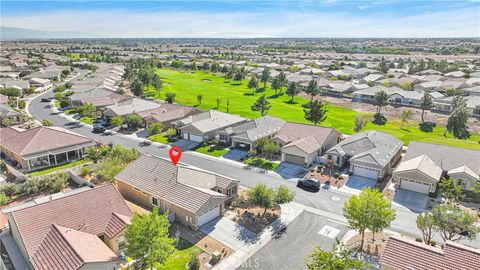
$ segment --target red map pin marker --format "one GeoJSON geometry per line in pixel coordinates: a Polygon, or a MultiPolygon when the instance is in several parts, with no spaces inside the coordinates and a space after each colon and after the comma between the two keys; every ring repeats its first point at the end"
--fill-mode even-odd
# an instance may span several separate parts
{"type": "Polygon", "coordinates": [[[182,155],[182,151],[180,147],[176,146],[172,146],[169,151],[169,155],[172,162],[176,167],[176,165],[180,159],[181,155],[182,155]]]}

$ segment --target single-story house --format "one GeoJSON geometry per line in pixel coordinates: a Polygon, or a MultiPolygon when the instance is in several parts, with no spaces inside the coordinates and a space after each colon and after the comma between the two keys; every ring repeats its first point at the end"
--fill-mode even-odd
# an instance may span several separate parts
{"type": "MultiPolygon", "coordinates": [[[[467,109],[470,115],[478,117],[480,117],[480,96],[475,95],[471,95],[469,96],[465,96],[466,101],[467,105],[467,109]]],[[[434,100],[434,108],[437,110],[448,112],[452,112],[453,109],[452,104],[454,96],[449,96],[451,97],[446,97],[434,100]]]]}
{"type": "Polygon", "coordinates": [[[234,148],[238,148],[248,150],[255,149],[257,141],[262,138],[272,138],[276,132],[278,132],[282,126],[286,123],[284,120],[274,117],[268,115],[234,126],[233,126],[221,131],[219,135],[219,141],[230,145],[234,148]]]}
{"type": "Polygon", "coordinates": [[[341,134],[337,130],[330,128],[290,122],[286,122],[274,136],[271,140],[281,146],[281,161],[298,165],[309,166],[316,162],[321,162],[321,158],[325,151],[339,142],[341,134]]]}
{"type": "Polygon", "coordinates": [[[353,92],[358,89],[356,87],[350,84],[348,84],[339,82],[337,83],[330,83],[325,87],[323,88],[323,92],[327,94],[339,96],[345,96],[352,93],[353,92]]]}
{"type": "Polygon", "coordinates": [[[442,176],[442,168],[440,167],[432,160],[425,154],[406,161],[402,161],[398,167],[393,171],[393,178],[400,188],[427,194],[436,190],[437,184],[440,180],[442,176]]]}
{"type": "Polygon", "coordinates": [[[460,71],[452,71],[454,72],[445,73],[444,75],[445,77],[454,78],[463,78],[467,75],[464,72],[460,71]]]}
{"type": "Polygon", "coordinates": [[[108,270],[118,268],[119,257],[126,247],[125,232],[126,225],[131,224],[132,212],[113,184],[107,184],[93,188],[86,187],[66,193],[55,194],[3,210],[8,218],[9,232],[20,252],[31,269],[45,270],[56,269],[75,270],[80,269],[85,270],[89,269],[108,270]]]}
{"type": "Polygon", "coordinates": [[[144,111],[151,110],[160,107],[160,104],[149,101],[134,97],[114,104],[106,107],[104,112],[104,116],[108,118],[106,119],[111,119],[111,117],[116,116],[121,116],[126,121],[126,116],[144,111]]]}
{"type": "Polygon", "coordinates": [[[237,194],[239,181],[207,171],[183,164],[173,165],[170,160],[158,157],[143,155],[130,164],[115,177],[118,188],[123,197],[149,209],[156,207],[162,213],[168,212],[171,221],[175,220],[185,225],[196,229],[222,215],[224,210],[224,204],[229,202],[235,198],[237,194]]]}
{"type": "Polygon", "coordinates": [[[130,97],[116,93],[113,93],[113,92],[108,95],[104,97],[100,97],[84,98],[80,99],[80,103],[82,104],[89,103],[96,107],[98,111],[99,110],[103,110],[107,107],[126,100],[130,98],[130,97]]]}
{"type": "Polygon", "coordinates": [[[24,90],[28,89],[30,86],[29,81],[12,79],[1,79],[0,82],[0,88],[15,88],[23,91],[24,90]]]}
{"type": "Polygon", "coordinates": [[[180,132],[182,138],[188,140],[200,142],[215,139],[220,140],[219,136],[221,131],[233,126],[238,125],[247,121],[247,119],[239,116],[221,112],[214,110],[210,110],[204,112],[186,117],[175,122],[175,124],[180,132]]]}
{"type": "Polygon", "coordinates": [[[0,126],[4,125],[3,124],[3,120],[5,119],[9,119],[12,125],[13,124],[19,124],[21,119],[21,113],[16,111],[10,107],[11,106],[6,103],[0,103],[0,126]]]}
{"type": "Polygon", "coordinates": [[[343,78],[351,79],[349,78],[353,77],[348,73],[345,72],[341,70],[329,70],[324,73],[324,77],[328,79],[334,77],[338,79],[343,78]]]}
{"type": "Polygon", "coordinates": [[[455,242],[447,241],[443,248],[430,246],[430,245],[413,240],[406,237],[391,235],[380,258],[380,269],[385,270],[412,269],[425,270],[430,269],[445,270],[449,269],[464,270],[480,269],[480,250],[455,242]]]}
{"type": "Polygon", "coordinates": [[[367,84],[377,82],[375,81],[379,81],[386,78],[385,77],[385,76],[381,74],[370,74],[366,76],[361,80],[361,83],[367,84]]]}
{"type": "Polygon", "coordinates": [[[385,92],[389,96],[389,100],[391,104],[416,107],[420,107],[421,101],[422,96],[423,98],[423,93],[415,91],[406,91],[400,88],[396,87],[386,87],[379,85],[359,90],[353,92],[353,101],[362,101],[373,102],[375,94],[381,91],[385,92]]]}
{"type": "Polygon", "coordinates": [[[70,162],[82,158],[86,147],[95,146],[95,142],[89,138],[62,128],[54,127],[43,127],[34,128],[27,130],[22,130],[10,127],[0,129],[1,138],[0,143],[0,149],[3,155],[8,159],[16,161],[17,166],[27,171],[31,171],[70,162]]]}
{"type": "Polygon", "coordinates": [[[105,89],[99,88],[100,89],[94,88],[92,88],[86,91],[74,91],[73,95],[68,96],[68,98],[72,106],[78,106],[84,103],[85,100],[95,99],[99,98],[103,98],[108,96],[114,93],[115,92],[111,91],[105,89]]]}
{"type": "Polygon", "coordinates": [[[347,164],[349,165],[349,172],[359,176],[375,179],[383,178],[386,175],[391,174],[398,161],[400,160],[403,143],[399,140],[388,134],[377,131],[368,131],[351,135],[327,151],[328,160],[333,160],[335,165],[341,167],[347,164]]]}
{"type": "Polygon", "coordinates": [[[154,109],[143,111],[138,113],[141,117],[145,119],[146,124],[147,128],[150,123],[158,123],[162,124],[163,129],[167,129],[173,127],[173,122],[202,112],[199,108],[184,106],[175,104],[165,103],[161,103],[159,107],[154,109]]]}
{"type": "Polygon", "coordinates": [[[394,178],[399,187],[423,193],[434,192],[437,185],[431,184],[433,179],[425,179],[425,172],[437,179],[436,183],[443,176],[451,177],[457,180],[459,184],[463,185],[466,189],[474,185],[476,181],[479,181],[480,169],[480,151],[441,145],[419,142],[415,141],[411,141],[402,162],[395,171],[394,178]],[[408,173],[408,179],[420,182],[415,184],[402,181],[404,174],[397,174],[400,168],[418,167],[423,169],[414,169],[408,173]],[[440,176],[437,175],[438,168],[442,170],[440,176]],[[426,185],[431,185],[427,192],[426,185]],[[406,166],[401,164],[407,163],[406,166]]]}
{"type": "Polygon", "coordinates": [[[36,91],[43,91],[48,89],[52,87],[53,86],[52,82],[48,79],[40,78],[38,78],[34,77],[36,78],[31,78],[29,81],[30,86],[36,88],[36,91]]]}

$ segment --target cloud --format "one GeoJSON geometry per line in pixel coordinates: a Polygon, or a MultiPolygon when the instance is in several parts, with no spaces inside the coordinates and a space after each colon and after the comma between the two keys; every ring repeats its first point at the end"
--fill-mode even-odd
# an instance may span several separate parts
{"type": "Polygon", "coordinates": [[[14,15],[2,14],[2,25],[5,26],[54,31],[73,31],[89,33],[104,37],[123,37],[127,38],[142,37],[209,37],[240,38],[263,37],[476,37],[480,36],[480,24],[478,10],[470,9],[459,9],[446,12],[435,12],[420,14],[397,16],[387,13],[352,14],[345,12],[254,11],[250,12],[234,11],[213,12],[203,11],[165,11],[91,10],[79,12],[71,10],[45,12],[41,14],[20,14],[14,15]]]}

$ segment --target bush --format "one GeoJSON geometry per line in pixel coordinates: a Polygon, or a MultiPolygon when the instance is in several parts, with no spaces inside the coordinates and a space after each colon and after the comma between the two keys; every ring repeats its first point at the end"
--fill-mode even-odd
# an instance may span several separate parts
{"type": "Polygon", "coordinates": [[[415,241],[418,242],[423,242],[421,238],[415,238],[415,241]]]}
{"type": "Polygon", "coordinates": [[[161,133],[162,129],[162,125],[159,123],[151,123],[148,127],[147,131],[149,136],[155,135],[161,133]]]}
{"type": "Polygon", "coordinates": [[[69,178],[67,173],[63,172],[60,173],[50,174],[44,176],[40,178],[40,184],[42,188],[43,189],[50,193],[56,193],[62,191],[68,184],[68,180],[69,178]]]}
{"type": "Polygon", "coordinates": [[[26,106],[26,102],[23,100],[19,100],[18,103],[18,108],[20,109],[24,109],[26,106]]]}
{"type": "Polygon", "coordinates": [[[84,177],[90,174],[91,171],[89,167],[87,166],[83,167],[80,170],[80,174],[83,178],[84,177]]]}
{"type": "Polygon", "coordinates": [[[188,263],[188,269],[191,270],[199,270],[200,268],[200,262],[197,256],[194,255],[190,260],[188,263]]]}
{"type": "Polygon", "coordinates": [[[54,124],[53,122],[47,119],[45,119],[42,121],[42,125],[45,126],[53,126],[54,124]]]}
{"type": "Polygon", "coordinates": [[[339,172],[334,172],[334,178],[339,178],[340,175],[339,172]]]}
{"type": "Polygon", "coordinates": [[[31,196],[35,194],[40,190],[41,186],[40,187],[40,182],[38,179],[34,178],[35,179],[30,179],[25,182],[22,186],[22,193],[23,193],[27,196],[31,196]]]}
{"type": "Polygon", "coordinates": [[[436,241],[432,240],[431,240],[429,244],[432,246],[436,246],[437,245],[436,241]]]}
{"type": "Polygon", "coordinates": [[[9,195],[8,197],[5,193],[0,193],[0,206],[2,206],[7,205],[10,201],[9,195]]]}
{"type": "Polygon", "coordinates": [[[8,196],[9,197],[13,196],[17,194],[19,190],[16,184],[12,183],[8,183],[1,188],[1,192],[8,196]]]}

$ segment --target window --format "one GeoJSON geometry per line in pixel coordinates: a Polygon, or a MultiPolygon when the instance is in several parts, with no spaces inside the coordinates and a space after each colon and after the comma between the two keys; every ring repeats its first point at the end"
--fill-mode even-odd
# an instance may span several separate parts
{"type": "Polygon", "coordinates": [[[151,200],[152,205],[154,205],[158,207],[159,205],[158,199],[154,197],[152,197],[151,200]]]}

